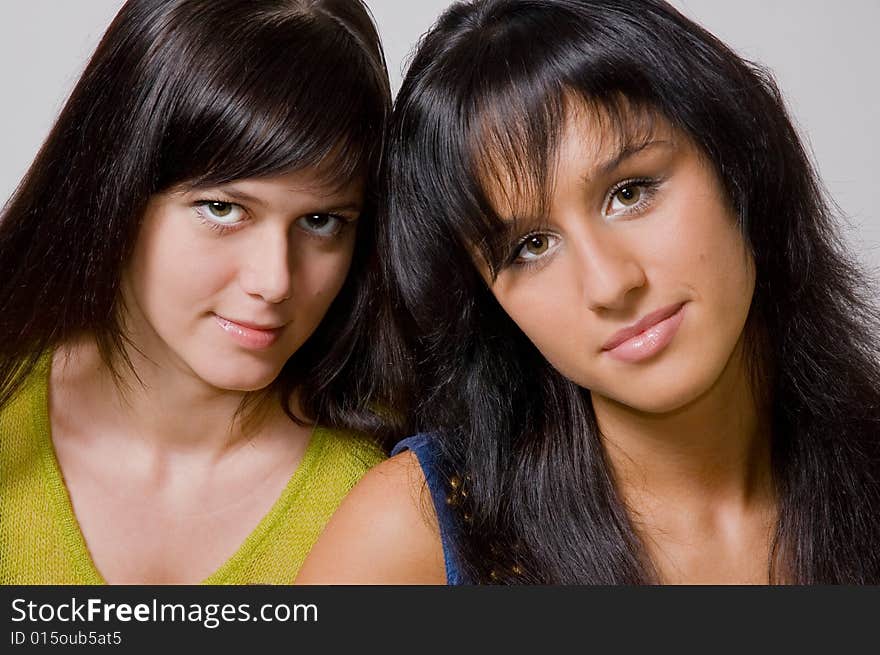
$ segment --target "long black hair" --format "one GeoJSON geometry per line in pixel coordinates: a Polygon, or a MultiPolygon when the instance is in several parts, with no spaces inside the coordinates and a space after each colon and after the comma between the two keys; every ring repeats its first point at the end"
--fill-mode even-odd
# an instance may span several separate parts
{"type": "Polygon", "coordinates": [[[825,195],[769,73],[742,60],[716,38],[660,0],[479,0],[451,6],[421,41],[396,100],[387,149],[387,214],[380,227],[391,290],[409,334],[413,367],[411,429],[434,431],[458,526],[455,545],[467,578],[475,582],[544,583],[653,583],[659,579],[621,499],[603,449],[589,393],[555,371],[498,305],[473,263],[475,249],[495,271],[502,257],[494,237],[503,227],[482,183],[495,160],[512,172],[505,180],[539,196],[548,188],[548,172],[564,119],[566,97],[578,97],[625,139],[641,118],[659,117],[688,135],[714,166],[755,262],[757,279],[746,330],[751,373],[759,372],[767,401],[778,518],[768,575],[777,583],[880,583],[880,320],[874,283],[861,272],[838,239],[835,208],[825,195]]]}
{"type": "Polygon", "coordinates": [[[152,194],[180,185],[217,185],[241,178],[265,176],[312,167],[326,172],[339,185],[365,177],[367,194],[349,277],[321,325],[284,368],[274,386],[284,400],[298,386],[305,413],[326,423],[369,429],[382,424],[358,399],[372,396],[361,370],[375,351],[363,336],[370,312],[376,181],[391,96],[379,37],[366,6],[359,0],[129,0],[113,20],[33,163],[4,210],[0,222],[0,407],[15,393],[41,353],[81,333],[93,334],[106,364],[118,375],[120,362],[128,366],[121,319],[120,277],[135,244],[146,203],[152,194]]]}

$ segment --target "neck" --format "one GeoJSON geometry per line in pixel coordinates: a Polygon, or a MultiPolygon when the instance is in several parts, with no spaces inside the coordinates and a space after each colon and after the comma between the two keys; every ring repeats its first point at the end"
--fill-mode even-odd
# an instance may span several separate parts
{"type": "Polygon", "coordinates": [[[714,513],[728,509],[739,511],[766,506],[771,496],[769,422],[756,401],[748,374],[741,341],[713,387],[686,406],[667,413],[653,414],[638,411],[596,394],[591,397],[608,458],[624,503],[635,513],[655,515],[665,509],[681,514],[682,510],[705,514],[709,509],[714,513]]]}
{"type": "Polygon", "coordinates": [[[253,411],[239,412],[247,393],[216,388],[207,384],[181,364],[151,361],[135,348],[125,346],[132,366],[117,360],[115,377],[100,356],[92,338],[84,338],[66,346],[55,360],[59,375],[70,394],[76,394],[76,406],[85,408],[118,435],[128,436],[147,448],[167,452],[214,455],[218,457],[252,442],[254,436],[269,424],[286,417],[267,394],[253,398],[253,411]]]}

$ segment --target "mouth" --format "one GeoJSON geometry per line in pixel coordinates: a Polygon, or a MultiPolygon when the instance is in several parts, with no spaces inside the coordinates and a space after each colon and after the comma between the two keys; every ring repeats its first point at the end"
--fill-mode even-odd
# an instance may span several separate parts
{"type": "Polygon", "coordinates": [[[684,308],[686,303],[677,303],[652,312],[635,323],[615,333],[602,347],[602,351],[614,358],[626,362],[638,362],[649,358],[665,349],[673,339],[684,317],[684,308]]]}
{"type": "Polygon", "coordinates": [[[230,319],[213,313],[214,319],[221,329],[239,345],[251,350],[262,350],[271,347],[279,338],[286,324],[279,324],[269,325],[230,319]]]}

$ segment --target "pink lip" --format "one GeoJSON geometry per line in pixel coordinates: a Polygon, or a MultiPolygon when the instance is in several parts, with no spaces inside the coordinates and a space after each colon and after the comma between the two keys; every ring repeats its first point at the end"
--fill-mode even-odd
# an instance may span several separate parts
{"type": "Polygon", "coordinates": [[[284,324],[277,326],[259,326],[255,324],[236,321],[214,314],[214,318],[223,331],[231,337],[237,343],[245,348],[259,350],[269,348],[278,340],[284,328],[284,324]]]}
{"type": "Polygon", "coordinates": [[[646,359],[663,350],[672,340],[683,319],[684,314],[683,309],[685,303],[679,303],[658,310],[647,315],[634,324],[617,332],[603,345],[602,350],[607,352],[612,358],[627,362],[637,362],[646,359]]]}

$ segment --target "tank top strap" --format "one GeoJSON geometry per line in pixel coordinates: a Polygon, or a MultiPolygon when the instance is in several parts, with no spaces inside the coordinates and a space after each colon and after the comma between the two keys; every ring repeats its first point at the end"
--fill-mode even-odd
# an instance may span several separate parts
{"type": "Polygon", "coordinates": [[[392,450],[392,456],[409,449],[415,454],[423,471],[432,499],[439,525],[446,572],[447,584],[452,585],[466,584],[454,553],[453,544],[453,535],[456,528],[451,508],[447,503],[447,489],[438,466],[438,453],[436,445],[430,433],[420,433],[401,440],[392,450]]]}

